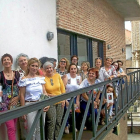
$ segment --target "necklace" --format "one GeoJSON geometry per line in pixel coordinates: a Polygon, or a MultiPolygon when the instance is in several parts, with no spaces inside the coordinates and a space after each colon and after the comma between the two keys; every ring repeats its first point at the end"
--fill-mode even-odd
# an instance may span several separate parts
{"type": "Polygon", "coordinates": [[[5,73],[4,71],[4,74],[8,77],[10,77],[12,75],[12,71],[11,73],[5,73]]]}

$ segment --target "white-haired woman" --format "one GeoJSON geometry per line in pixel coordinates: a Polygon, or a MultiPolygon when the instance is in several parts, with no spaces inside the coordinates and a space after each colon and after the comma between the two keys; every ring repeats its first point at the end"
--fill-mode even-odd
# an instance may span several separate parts
{"type": "Polygon", "coordinates": [[[24,54],[25,53],[20,53],[17,57],[16,60],[17,64],[19,67],[17,70],[20,74],[21,79],[24,75],[25,77],[25,73],[27,69],[28,59],[29,59],[28,55],[24,54]]]}
{"type": "MultiPolygon", "coordinates": [[[[61,123],[64,110],[64,107],[65,101],[62,101],[50,106],[50,108],[47,113],[46,111],[45,126],[45,138],[46,140],[50,140],[57,139],[61,127],[61,123]]],[[[50,62],[46,62],[43,66],[46,75],[45,76],[45,87],[47,94],[51,97],[57,96],[62,94],[65,93],[65,88],[62,80],[60,75],[58,73],[54,73],[54,68],[52,63],[50,62]]]]}

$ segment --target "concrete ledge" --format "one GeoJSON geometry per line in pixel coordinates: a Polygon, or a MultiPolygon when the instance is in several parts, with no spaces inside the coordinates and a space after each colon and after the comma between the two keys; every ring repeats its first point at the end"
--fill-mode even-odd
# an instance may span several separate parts
{"type": "Polygon", "coordinates": [[[133,20],[140,20],[140,0],[106,0],[117,12],[123,16],[126,21],[133,20]]]}

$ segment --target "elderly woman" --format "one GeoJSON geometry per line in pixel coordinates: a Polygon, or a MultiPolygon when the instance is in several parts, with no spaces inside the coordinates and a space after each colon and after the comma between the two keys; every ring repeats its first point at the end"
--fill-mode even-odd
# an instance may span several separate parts
{"type": "Polygon", "coordinates": [[[65,58],[61,58],[59,62],[58,67],[56,70],[56,72],[60,74],[61,76],[61,77],[66,74],[67,74],[67,70],[69,66],[69,61],[65,58]]]}
{"type": "Polygon", "coordinates": [[[101,70],[100,69],[102,65],[102,58],[98,57],[95,59],[95,67],[97,70],[101,70]]]}
{"type": "MultiPolygon", "coordinates": [[[[95,90],[94,88],[92,92],[90,91],[87,92],[82,94],[81,98],[80,107],[81,113],[83,117],[86,107],[87,103],[89,99],[89,95],[92,94],[93,94],[94,98],[94,102],[95,114],[95,119],[97,116],[97,106],[99,102],[99,98],[101,89],[100,88],[96,88],[95,90]]],[[[80,85],[81,88],[88,87],[88,86],[100,83],[100,80],[98,78],[99,74],[98,70],[94,68],[90,68],[88,71],[88,78],[84,79],[80,85]]],[[[84,130],[85,128],[86,130],[87,125],[87,121],[90,116],[91,112],[92,113],[91,109],[92,109],[90,104],[90,108],[87,115],[87,118],[85,126],[84,130]]]]}
{"type": "Polygon", "coordinates": [[[90,63],[86,61],[83,61],[81,65],[81,70],[80,75],[82,78],[82,82],[86,77],[87,79],[88,71],[89,67],[90,69],[90,63]]]}
{"type": "Polygon", "coordinates": [[[17,70],[20,74],[21,79],[24,75],[25,77],[25,73],[27,69],[28,59],[29,59],[28,55],[21,53],[17,56],[16,61],[19,67],[17,70]]]}
{"type": "Polygon", "coordinates": [[[113,65],[111,65],[113,61],[113,59],[111,58],[106,58],[105,65],[103,68],[102,66],[99,72],[99,79],[100,81],[104,81],[110,79],[111,81],[113,77],[117,77],[117,74],[115,69],[113,65]]]}
{"type": "MultiPolygon", "coordinates": [[[[9,109],[12,109],[12,107],[16,106],[18,102],[20,97],[19,93],[18,84],[20,76],[18,72],[12,70],[13,59],[11,55],[9,54],[5,54],[1,57],[1,61],[4,68],[4,70],[0,72],[0,82],[2,86],[2,91],[0,96],[2,96],[2,102],[0,104],[0,110],[1,112],[6,111],[9,109]]],[[[6,122],[5,123],[7,128],[8,138],[10,140],[16,140],[16,125],[17,119],[13,119],[6,122]]]]}
{"type": "MultiPolygon", "coordinates": [[[[79,89],[79,86],[82,81],[82,80],[81,76],[77,74],[78,68],[77,70],[77,65],[72,63],[72,65],[71,63],[68,70],[68,74],[67,74],[62,77],[66,90],[67,93],[75,90],[79,89]]],[[[75,96],[75,106],[77,106],[76,112],[79,113],[80,113],[80,109],[79,111],[80,105],[80,96],[79,94],[76,98],[75,96]]],[[[68,125],[69,127],[69,123],[68,120],[65,128],[65,133],[69,134],[67,133],[69,133],[69,129],[68,125]]],[[[68,104],[70,100],[71,99],[67,99],[66,102],[66,106],[68,106],[68,104]]],[[[78,126],[78,122],[76,122],[77,124],[78,126]]]]}
{"type": "MultiPolygon", "coordinates": [[[[57,139],[61,127],[61,123],[64,110],[64,107],[65,101],[62,101],[50,106],[50,108],[48,112],[46,112],[45,125],[45,138],[46,140],[50,140],[57,139]]],[[[52,63],[48,62],[46,62],[43,66],[44,69],[46,74],[45,77],[45,87],[46,91],[50,97],[54,97],[62,94],[65,93],[65,88],[62,80],[60,75],[58,73],[54,73],[54,68],[52,63]]]]}
{"type": "MultiPolygon", "coordinates": [[[[21,96],[20,100],[21,102],[21,106],[32,104],[39,101],[42,94],[44,93],[46,96],[47,94],[44,87],[45,81],[44,82],[45,77],[43,77],[39,76],[38,70],[40,66],[40,61],[36,58],[32,58],[30,59],[29,59],[28,63],[26,76],[25,76],[20,80],[19,84],[21,96]]],[[[37,111],[35,111],[23,116],[24,121],[25,120],[27,119],[28,126],[28,130],[30,130],[34,120],[37,113],[37,111]]],[[[39,123],[38,123],[35,129],[34,133],[32,137],[33,140],[40,140],[40,128],[39,123]]],[[[45,113],[47,111],[49,107],[45,107],[44,109],[45,113]]]]}

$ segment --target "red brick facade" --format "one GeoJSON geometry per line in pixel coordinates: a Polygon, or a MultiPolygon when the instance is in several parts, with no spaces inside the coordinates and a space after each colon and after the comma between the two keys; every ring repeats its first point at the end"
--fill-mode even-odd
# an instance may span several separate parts
{"type": "Polygon", "coordinates": [[[122,48],[125,48],[125,35],[124,18],[120,15],[104,0],[57,0],[57,27],[61,29],[63,29],[77,33],[84,35],[101,40],[105,41],[104,46],[104,56],[107,57],[111,57],[115,60],[119,59],[123,60],[125,66],[125,62],[126,58],[125,53],[122,53],[122,48]],[[111,45],[111,49],[107,50],[107,46],[109,44],[111,45]]]}

